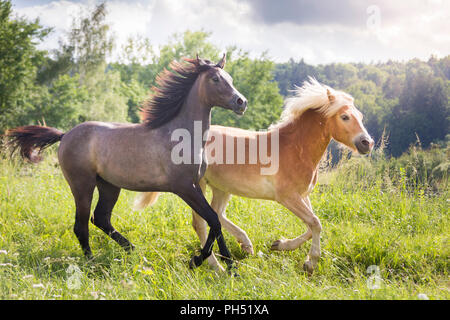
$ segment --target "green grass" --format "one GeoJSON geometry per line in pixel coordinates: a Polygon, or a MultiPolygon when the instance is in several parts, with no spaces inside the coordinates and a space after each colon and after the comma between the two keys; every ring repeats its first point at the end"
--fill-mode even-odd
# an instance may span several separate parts
{"type": "Polygon", "coordinates": [[[419,294],[426,294],[429,299],[446,299],[450,298],[449,263],[449,195],[447,187],[436,193],[427,193],[420,189],[409,191],[398,188],[386,189],[380,178],[369,183],[360,177],[352,184],[332,174],[323,177],[311,196],[312,205],[322,222],[322,258],[314,275],[310,278],[301,270],[311,242],[292,252],[275,252],[270,250],[272,241],[282,238],[293,238],[304,232],[306,227],[285,208],[273,202],[233,197],[227,210],[229,218],[245,230],[254,244],[255,256],[249,256],[243,253],[235,239],[225,232],[225,238],[233,256],[238,261],[240,277],[236,278],[214,272],[206,263],[194,270],[188,269],[188,260],[201,245],[191,225],[191,213],[186,204],[174,195],[164,193],[154,207],[138,212],[130,210],[136,193],[123,191],[113,213],[112,224],[136,246],[136,250],[128,255],[112,240],[94,226],[90,224],[90,241],[94,254],[93,261],[87,261],[83,256],[78,242],[72,230],[74,221],[74,205],[72,195],[53,157],[48,153],[47,159],[37,166],[12,164],[0,159],[0,299],[417,299],[419,294]],[[373,275],[366,271],[373,265],[379,270],[379,289],[370,289],[373,275]],[[70,286],[75,275],[79,280],[75,286],[70,286]],[[81,271],[72,273],[75,265],[81,271]]]}

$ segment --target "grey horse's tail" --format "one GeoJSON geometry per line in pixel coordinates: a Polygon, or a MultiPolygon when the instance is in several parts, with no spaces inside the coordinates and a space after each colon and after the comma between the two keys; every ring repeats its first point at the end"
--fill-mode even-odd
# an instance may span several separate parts
{"type": "Polygon", "coordinates": [[[41,151],[57,142],[61,140],[64,134],[63,132],[57,129],[49,127],[33,125],[28,126],[24,126],[13,129],[7,130],[5,134],[6,140],[6,144],[11,150],[11,157],[18,149],[22,158],[34,163],[38,162],[42,159],[40,155],[41,151]]]}

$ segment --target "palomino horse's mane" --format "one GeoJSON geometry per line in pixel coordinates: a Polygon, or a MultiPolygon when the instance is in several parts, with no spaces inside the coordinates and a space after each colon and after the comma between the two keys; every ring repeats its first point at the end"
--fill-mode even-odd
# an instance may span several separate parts
{"type": "Polygon", "coordinates": [[[174,118],[180,110],[188,94],[199,74],[216,66],[216,65],[207,60],[202,61],[207,63],[199,64],[199,59],[183,59],[189,63],[173,61],[169,64],[170,71],[166,68],[156,77],[156,85],[150,90],[154,93],[144,102],[140,111],[141,118],[145,125],[151,128],[157,128],[174,118]]]}
{"type": "Polygon", "coordinates": [[[280,128],[290,123],[302,115],[306,111],[310,109],[314,109],[321,113],[326,117],[332,117],[344,104],[353,104],[353,97],[344,92],[336,90],[320,83],[315,79],[310,76],[307,81],[305,81],[301,87],[296,86],[295,90],[292,91],[296,94],[293,97],[286,99],[285,106],[279,121],[275,124],[271,125],[271,128],[280,128]],[[331,104],[328,97],[328,91],[335,97],[335,101],[331,104]]]}

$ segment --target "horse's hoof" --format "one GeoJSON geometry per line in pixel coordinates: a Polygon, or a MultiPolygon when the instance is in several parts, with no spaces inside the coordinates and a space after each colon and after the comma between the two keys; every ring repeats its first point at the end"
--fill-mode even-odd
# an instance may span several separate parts
{"type": "Polygon", "coordinates": [[[306,261],[303,265],[303,270],[307,272],[310,277],[313,274],[314,270],[313,266],[312,265],[311,261],[306,261]]]}
{"type": "Polygon", "coordinates": [[[191,269],[193,269],[200,266],[201,265],[203,261],[201,257],[200,256],[196,256],[194,255],[191,259],[189,263],[190,270],[191,269]]]}
{"type": "Polygon", "coordinates": [[[133,244],[129,243],[128,245],[124,246],[125,251],[128,253],[130,253],[135,250],[135,246],[133,244]]]}
{"type": "Polygon", "coordinates": [[[94,260],[94,257],[91,251],[87,252],[85,252],[84,255],[86,259],[88,262],[94,260]]]}
{"type": "Polygon", "coordinates": [[[254,253],[253,247],[254,246],[250,245],[241,244],[241,249],[245,252],[246,252],[251,255],[255,254],[254,253]]]}
{"type": "Polygon", "coordinates": [[[237,272],[236,270],[229,270],[228,273],[231,277],[235,278],[239,278],[240,276],[237,272]]]}
{"type": "Polygon", "coordinates": [[[241,276],[237,273],[237,268],[235,264],[234,263],[230,265],[229,265],[227,269],[228,274],[232,277],[233,277],[237,278],[241,276]]]}
{"type": "Polygon", "coordinates": [[[281,240],[277,240],[273,242],[271,246],[271,250],[281,250],[279,246],[280,246],[281,242],[281,240]]]}

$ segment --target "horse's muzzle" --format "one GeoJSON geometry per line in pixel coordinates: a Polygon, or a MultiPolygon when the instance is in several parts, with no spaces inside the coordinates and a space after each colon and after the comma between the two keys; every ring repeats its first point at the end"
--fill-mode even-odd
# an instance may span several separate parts
{"type": "Polygon", "coordinates": [[[232,108],[235,113],[239,115],[243,115],[247,108],[248,101],[243,97],[241,96],[236,96],[235,101],[234,99],[234,104],[233,108],[232,108]]]}
{"type": "Polygon", "coordinates": [[[371,137],[366,134],[363,133],[356,137],[354,141],[356,148],[360,154],[366,154],[372,151],[374,145],[374,141],[371,137]]]}

